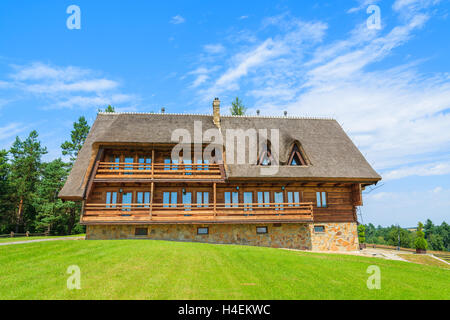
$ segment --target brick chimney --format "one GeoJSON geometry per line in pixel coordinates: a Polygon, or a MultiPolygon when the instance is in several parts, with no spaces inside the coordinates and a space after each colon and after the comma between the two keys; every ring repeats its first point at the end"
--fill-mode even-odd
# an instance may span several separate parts
{"type": "Polygon", "coordinates": [[[213,102],[213,121],[216,127],[220,128],[220,102],[219,98],[216,97],[213,102]]]}

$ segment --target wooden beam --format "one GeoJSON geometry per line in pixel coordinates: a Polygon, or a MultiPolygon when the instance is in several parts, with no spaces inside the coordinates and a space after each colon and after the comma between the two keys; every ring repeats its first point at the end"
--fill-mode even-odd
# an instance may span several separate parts
{"type": "Polygon", "coordinates": [[[214,203],[214,216],[218,215],[217,214],[216,207],[216,183],[213,183],[213,187],[214,203]]]}
{"type": "Polygon", "coordinates": [[[89,196],[91,192],[93,183],[99,166],[100,165],[100,161],[103,155],[104,151],[104,149],[102,148],[100,148],[97,154],[95,164],[93,168],[89,177],[88,185],[86,189],[86,191],[84,195],[84,199],[87,199],[89,196]]]}
{"type": "Polygon", "coordinates": [[[152,182],[151,185],[150,202],[150,213],[149,211],[150,216],[150,220],[152,219],[152,215],[153,203],[154,187],[154,182],[152,182]]]}

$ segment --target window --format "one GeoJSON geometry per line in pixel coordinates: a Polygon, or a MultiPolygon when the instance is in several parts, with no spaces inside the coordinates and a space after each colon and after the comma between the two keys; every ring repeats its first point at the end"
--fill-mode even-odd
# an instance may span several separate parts
{"type": "MultiPolygon", "coordinates": [[[[133,166],[134,158],[132,157],[125,157],[124,162],[125,162],[124,169],[125,170],[133,170],[133,166]]],[[[132,172],[126,172],[123,174],[132,174],[132,172]]]]}
{"type": "Polygon", "coordinates": [[[263,207],[263,203],[265,207],[269,207],[270,199],[270,192],[266,191],[267,192],[258,192],[257,195],[258,203],[258,207],[263,207]]]}
{"type": "Polygon", "coordinates": [[[317,233],[325,232],[325,227],[323,226],[314,226],[314,232],[319,232],[317,233]]]}
{"type": "Polygon", "coordinates": [[[177,192],[164,192],[163,195],[163,207],[178,207],[176,206],[177,202],[177,192]]]}
{"type": "Polygon", "coordinates": [[[301,148],[299,148],[297,144],[294,144],[290,157],[288,161],[288,165],[296,166],[300,165],[305,166],[307,165],[306,159],[303,154],[301,150],[301,148]]]}
{"type": "Polygon", "coordinates": [[[135,236],[147,236],[148,234],[148,228],[135,228],[135,236]]]}
{"type": "Polygon", "coordinates": [[[116,208],[115,204],[117,203],[117,192],[107,192],[106,195],[106,208],[116,208]]]}
{"type": "Polygon", "coordinates": [[[238,199],[238,192],[225,192],[224,195],[225,203],[225,207],[231,207],[231,202],[233,205],[233,207],[238,207],[239,200],[238,199]]]}
{"type": "Polygon", "coordinates": [[[183,192],[182,199],[184,205],[184,209],[185,211],[189,211],[191,210],[192,198],[192,193],[190,192],[183,192]]]}
{"type": "Polygon", "coordinates": [[[178,166],[172,165],[174,164],[178,164],[178,160],[169,158],[165,158],[164,160],[164,164],[167,164],[164,166],[164,170],[178,170],[178,166]]]}
{"type": "Polygon", "coordinates": [[[288,202],[290,207],[294,206],[297,207],[301,205],[299,205],[300,201],[300,192],[294,191],[295,192],[290,191],[288,193],[287,191],[288,202]]]}
{"type": "Polygon", "coordinates": [[[274,192],[274,202],[276,203],[275,208],[275,210],[283,210],[283,204],[281,203],[285,202],[283,200],[283,192],[274,192]]]}
{"type": "Polygon", "coordinates": [[[119,156],[111,156],[110,158],[110,162],[117,163],[117,164],[112,166],[111,168],[110,166],[110,170],[118,170],[119,168],[120,158],[119,156]]]}
{"type": "Polygon", "coordinates": [[[244,211],[251,211],[252,209],[253,197],[253,193],[251,192],[245,192],[243,193],[244,199],[243,198],[244,206],[244,211]]]}
{"type": "MultiPolygon", "coordinates": [[[[197,159],[196,163],[199,164],[209,164],[209,160],[207,159],[201,160],[203,159],[197,159]]],[[[199,165],[201,166],[197,166],[197,170],[209,170],[209,166],[207,165],[199,165]]]]}
{"type": "Polygon", "coordinates": [[[132,196],[132,192],[124,192],[122,195],[122,210],[125,211],[129,211],[131,210],[132,196]]]}
{"type": "Polygon", "coordinates": [[[138,159],[139,166],[138,167],[139,170],[151,170],[151,157],[140,156],[138,159]]]}
{"type": "Polygon", "coordinates": [[[267,226],[263,226],[259,227],[256,227],[256,230],[257,234],[266,234],[268,233],[268,229],[267,226]]]}
{"type": "MultiPolygon", "coordinates": [[[[186,169],[185,175],[192,175],[192,173],[193,167],[191,166],[184,166],[185,171],[186,169]]],[[[190,160],[186,159],[188,160],[183,160],[183,163],[186,164],[192,164],[192,160],[190,160]]]]}
{"type": "Polygon", "coordinates": [[[150,202],[150,192],[137,192],[137,199],[136,203],[139,204],[146,204],[144,205],[138,205],[138,207],[144,207],[148,208],[150,206],[148,205],[150,202]]]}
{"type": "Polygon", "coordinates": [[[263,149],[260,156],[258,160],[258,164],[264,166],[268,166],[272,164],[273,160],[272,154],[271,151],[269,144],[265,145],[263,145],[262,148],[263,149]]]}
{"type": "Polygon", "coordinates": [[[207,227],[198,227],[197,230],[197,235],[205,235],[209,234],[209,228],[207,227]]]}
{"type": "Polygon", "coordinates": [[[202,205],[203,203],[203,207],[208,207],[209,201],[209,192],[197,192],[196,196],[197,202],[197,207],[202,207],[202,205]]]}
{"type": "Polygon", "coordinates": [[[316,192],[317,207],[321,207],[323,208],[327,207],[327,193],[325,192],[316,192]]]}

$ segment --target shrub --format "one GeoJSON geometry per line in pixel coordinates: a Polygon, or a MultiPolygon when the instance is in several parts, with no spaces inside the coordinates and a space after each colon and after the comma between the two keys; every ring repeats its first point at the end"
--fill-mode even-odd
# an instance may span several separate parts
{"type": "Polygon", "coordinates": [[[359,243],[365,243],[365,229],[366,229],[364,225],[363,224],[359,224],[361,225],[358,225],[357,229],[358,231],[358,235],[359,243]]]}
{"type": "Polygon", "coordinates": [[[415,248],[418,249],[426,250],[428,246],[427,242],[424,237],[425,235],[423,231],[423,225],[420,221],[418,224],[418,228],[416,232],[417,237],[415,240],[415,248]]]}

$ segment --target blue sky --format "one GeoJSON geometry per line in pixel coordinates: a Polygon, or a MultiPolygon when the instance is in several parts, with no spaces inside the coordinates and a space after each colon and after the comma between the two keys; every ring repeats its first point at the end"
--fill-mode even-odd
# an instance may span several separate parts
{"type": "Polygon", "coordinates": [[[0,2],[0,148],[9,148],[16,135],[24,137],[33,129],[38,130],[41,139],[49,150],[46,161],[61,156],[59,146],[69,136],[73,121],[83,114],[92,124],[98,109],[112,103],[118,111],[157,112],[164,106],[168,112],[210,113],[212,98],[219,96],[226,111],[234,96],[240,96],[251,113],[260,108],[262,115],[281,115],[285,109],[289,115],[324,116],[336,118],[384,180],[377,189],[366,191],[361,211],[363,223],[410,226],[429,217],[435,222],[449,221],[450,209],[450,30],[449,1],[425,0],[367,1],[260,1],[187,1],[5,1],[0,2]],[[81,29],[69,30],[66,25],[68,5],[78,5],[81,11],[81,29]],[[367,7],[372,4],[380,7],[381,29],[367,29],[367,7]]]}

